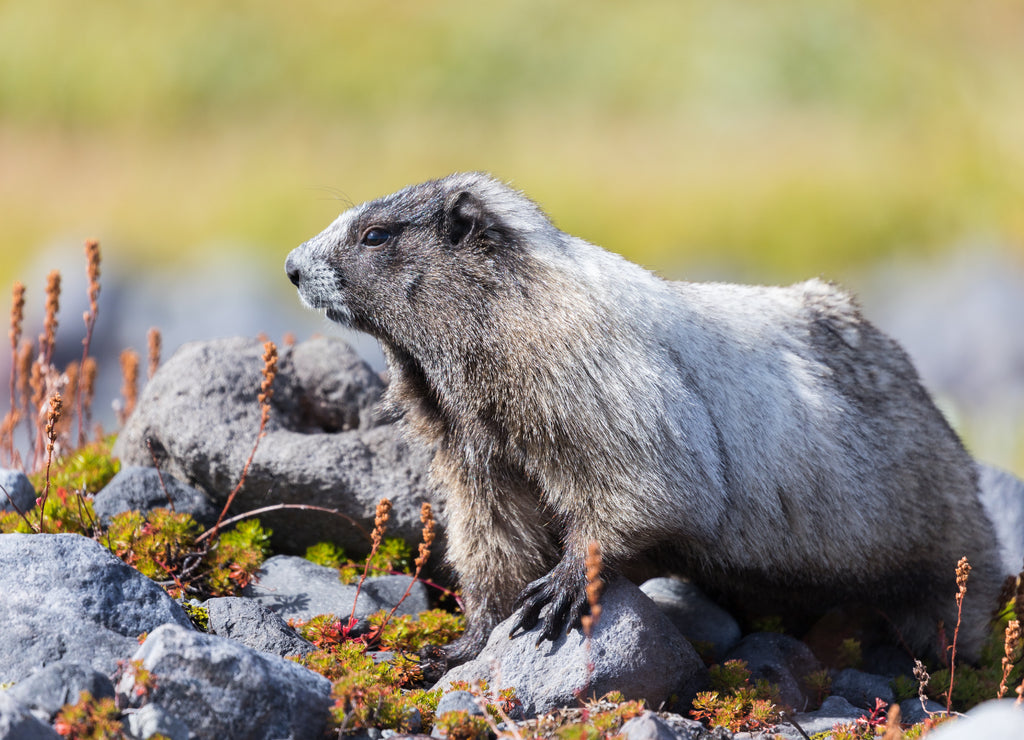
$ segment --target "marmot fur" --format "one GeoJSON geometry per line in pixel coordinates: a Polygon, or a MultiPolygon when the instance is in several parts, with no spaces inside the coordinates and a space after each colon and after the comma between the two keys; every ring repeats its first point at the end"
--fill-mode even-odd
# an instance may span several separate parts
{"type": "Polygon", "coordinates": [[[354,207],[289,255],[285,267],[303,302],[339,322],[379,338],[392,376],[385,399],[435,451],[431,472],[448,514],[448,556],[461,584],[469,625],[465,636],[444,651],[451,664],[475,656],[496,624],[525,603],[516,630],[535,626],[546,603],[541,639],[554,639],[586,611],[584,556],[590,540],[600,543],[606,569],[630,573],[652,563],[739,602],[793,606],[819,613],[832,606],[858,601],[882,612],[913,651],[935,649],[940,620],[949,631],[956,622],[954,566],[965,555],[973,566],[960,635],[960,653],[976,657],[1003,579],[992,525],[979,502],[976,465],[927,394],[907,356],[894,341],[865,320],[849,295],[817,279],[783,288],[668,281],[590,243],[558,230],[531,199],[484,174],[454,174],[354,207]]]}

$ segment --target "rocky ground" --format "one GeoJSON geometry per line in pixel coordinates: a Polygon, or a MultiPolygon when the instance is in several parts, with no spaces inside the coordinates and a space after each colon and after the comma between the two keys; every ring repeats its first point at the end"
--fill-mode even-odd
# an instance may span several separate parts
{"type": "MultiPolygon", "coordinates": [[[[179,602],[95,541],[82,536],[4,534],[0,544],[0,739],[59,737],[52,724],[58,710],[85,689],[97,697],[115,697],[126,710],[127,728],[134,738],[319,738],[327,726],[332,687],[328,680],[287,658],[308,653],[313,647],[286,623],[325,613],[350,614],[357,590],[338,581],[337,571],[285,553],[268,559],[242,596],[208,599],[208,629],[198,629],[179,602]]],[[[621,578],[609,584],[602,599],[603,615],[589,644],[576,632],[538,647],[531,633],[509,640],[509,622],[499,625],[480,657],[443,675],[436,685],[446,690],[437,714],[453,709],[482,712],[466,691],[450,690],[450,682],[485,680],[496,687],[515,686],[523,720],[574,705],[580,688],[598,695],[613,689],[654,709],[630,720],[621,731],[627,739],[731,737],[724,729],[710,732],[687,716],[693,694],[707,687],[708,671],[693,645],[715,660],[744,659],[753,676],[778,685],[780,700],[797,713],[772,731],[785,738],[807,737],[868,715],[878,699],[893,703],[892,677],[909,667],[890,654],[867,655],[861,670],[832,671],[831,694],[821,705],[803,679],[823,667],[808,644],[775,632],[743,633],[737,621],[688,583],[661,577],[639,587],[621,578]]],[[[426,499],[426,452],[404,441],[391,422],[373,415],[384,382],[339,341],[319,339],[282,351],[270,425],[233,511],[245,511],[281,501],[338,508],[368,531],[381,496],[394,501],[391,534],[418,542],[420,504],[426,499]]],[[[208,526],[238,478],[259,426],[260,343],[247,340],[223,340],[185,346],[156,374],[116,444],[124,468],[95,498],[95,510],[103,520],[125,510],[173,505],[208,526]]],[[[264,519],[273,530],[275,551],[295,554],[320,541],[338,542],[355,554],[367,547],[347,520],[307,512],[278,512],[264,519]]],[[[1024,737],[1024,710],[1007,701],[975,709],[970,719],[945,726],[929,735],[940,740],[973,737],[1024,737]]],[[[354,607],[357,618],[396,604],[410,581],[405,575],[369,578],[354,607]]],[[[995,475],[991,507],[1005,521],[1020,521],[1023,500],[1016,480],[995,475]]],[[[0,470],[0,482],[20,509],[33,504],[36,492],[20,473],[0,470]]],[[[900,703],[902,719],[910,724],[943,707],[910,699],[900,703]]],[[[418,582],[398,613],[417,614],[430,606],[427,590],[418,582]]]]}

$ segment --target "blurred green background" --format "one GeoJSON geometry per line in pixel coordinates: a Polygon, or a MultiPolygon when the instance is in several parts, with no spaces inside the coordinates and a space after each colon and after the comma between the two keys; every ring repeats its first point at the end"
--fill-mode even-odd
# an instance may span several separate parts
{"type": "Polygon", "coordinates": [[[0,279],[8,286],[42,247],[100,237],[106,260],[153,270],[235,243],[243,260],[277,274],[288,250],[324,227],[345,205],[460,169],[486,169],[524,189],[547,209],[559,226],[672,276],[697,275],[779,283],[819,275],[841,280],[893,255],[936,255],[980,239],[1024,255],[1024,2],[1008,0],[967,3],[951,0],[766,0],[738,3],[683,0],[486,3],[445,0],[251,2],[2,0],[0,9],[0,279]]]}

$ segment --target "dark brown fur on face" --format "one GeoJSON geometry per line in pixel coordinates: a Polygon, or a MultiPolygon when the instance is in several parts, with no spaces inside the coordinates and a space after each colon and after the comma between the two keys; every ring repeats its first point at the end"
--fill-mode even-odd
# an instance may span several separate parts
{"type": "Polygon", "coordinates": [[[961,654],[977,654],[1002,578],[992,527],[978,500],[976,466],[929,398],[903,350],[863,318],[850,297],[816,280],[785,288],[670,282],[554,227],[535,203],[485,175],[467,174],[417,185],[345,212],[325,231],[289,254],[286,269],[305,303],[380,339],[392,375],[386,400],[435,451],[431,472],[448,513],[448,557],[460,579],[470,625],[463,638],[444,650],[452,663],[477,655],[496,623],[522,604],[516,631],[543,623],[540,639],[556,639],[587,608],[583,564],[588,542],[600,542],[607,571],[635,572],[652,563],[691,578],[712,592],[743,602],[778,603],[812,613],[856,601],[882,611],[915,651],[934,647],[939,623],[956,624],[954,567],[965,554],[974,566],[961,636],[961,654]]]}

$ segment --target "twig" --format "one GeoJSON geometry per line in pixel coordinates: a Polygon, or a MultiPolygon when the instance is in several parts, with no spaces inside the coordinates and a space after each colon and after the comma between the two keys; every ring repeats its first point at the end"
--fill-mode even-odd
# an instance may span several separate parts
{"type": "Polygon", "coordinates": [[[174,502],[166,486],[158,460],[152,445],[152,439],[147,436],[145,441],[158,476],[158,480],[165,497],[167,498],[170,511],[175,512],[174,502]]]}
{"type": "Polygon", "coordinates": [[[21,510],[14,501],[10,494],[4,486],[0,483],[0,487],[10,504],[22,519],[30,528],[34,529],[34,528],[26,513],[21,510]]]}
{"type": "MultiPolygon", "coordinates": [[[[316,511],[334,515],[344,519],[360,531],[367,541],[371,541],[371,536],[359,522],[338,510],[313,505],[299,504],[286,504],[280,503],[245,512],[223,520],[220,524],[225,527],[251,517],[270,512],[282,510],[299,510],[316,511]]],[[[212,537],[214,533],[212,528],[197,536],[196,543],[212,537]]]]}

